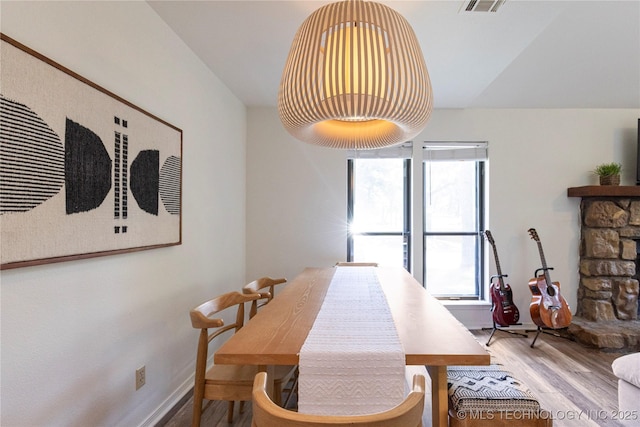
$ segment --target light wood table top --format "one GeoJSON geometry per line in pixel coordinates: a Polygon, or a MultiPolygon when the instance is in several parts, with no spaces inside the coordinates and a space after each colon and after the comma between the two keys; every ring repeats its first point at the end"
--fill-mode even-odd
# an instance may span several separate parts
{"type": "MultiPolygon", "coordinates": [[[[433,426],[447,426],[447,365],[487,365],[491,362],[489,354],[463,325],[437,300],[432,297],[405,269],[377,268],[380,283],[385,293],[401,341],[405,351],[407,365],[426,365],[432,380],[433,426]]],[[[297,365],[300,351],[314,322],[336,268],[307,268],[289,284],[249,322],[226,342],[214,355],[214,362],[218,364],[283,365],[297,365]]]]}

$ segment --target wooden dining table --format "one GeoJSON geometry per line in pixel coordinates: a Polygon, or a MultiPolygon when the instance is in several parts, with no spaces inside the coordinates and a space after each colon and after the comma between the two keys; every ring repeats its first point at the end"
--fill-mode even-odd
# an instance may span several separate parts
{"type": "MultiPolygon", "coordinates": [[[[432,390],[432,426],[448,426],[447,365],[490,365],[490,355],[465,327],[435,298],[428,293],[407,271],[401,268],[376,267],[378,278],[387,300],[400,339],[405,353],[406,365],[425,365],[431,378],[432,390]]],[[[239,364],[258,365],[268,372],[276,365],[298,365],[300,351],[320,309],[336,268],[307,268],[284,288],[280,293],[240,330],[227,340],[214,354],[214,364],[239,364]]]]}

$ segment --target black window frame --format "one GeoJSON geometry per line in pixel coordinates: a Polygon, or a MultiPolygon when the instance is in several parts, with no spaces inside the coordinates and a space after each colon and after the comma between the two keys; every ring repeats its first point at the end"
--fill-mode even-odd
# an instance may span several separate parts
{"type": "Polygon", "coordinates": [[[476,217],[476,227],[477,231],[463,232],[428,232],[426,229],[426,222],[427,218],[426,211],[426,161],[423,161],[423,175],[422,179],[423,187],[423,205],[422,209],[423,223],[423,257],[422,261],[423,267],[423,286],[428,290],[426,255],[427,257],[426,241],[428,236],[475,236],[476,241],[475,248],[475,263],[476,267],[475,278],[475,295],[435,295],[437,299],[450,300],[477,300],[481,301],[485,299],[485,276],[486,254],[483,233],[485,229],[485,205],[486,201],[485,196],[486,178],[485,180],[486,160],[468,160],[476,162],[476,208],[478,213],[476,217]]]}
{"type": "MultiPolygon", "coordinates": [[[[404,266],[407,271],[411,272],[411,158],[402,159],[398,158],[398,160],[403,160],[403,169],[404,173],[403,180],[403,202],[404,210],[403,231],[399,232],[381,232],[371,231],[354,233],[349,228],[347,239],[347,262],[354,262],[354,235],[365,236],[403,236],[403,248],[404,266]]],[[[355,189],[355,163],[358,159],[347,159],[347,218],[348,224],[352,224],[354,215],[355,189]]]]}

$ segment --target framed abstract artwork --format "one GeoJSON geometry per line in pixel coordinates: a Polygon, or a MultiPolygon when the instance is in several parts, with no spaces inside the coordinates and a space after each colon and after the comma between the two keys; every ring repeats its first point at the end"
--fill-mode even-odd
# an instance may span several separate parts
{"type": "Polygon", "coordinates": [[[177,245],[182,244],[182,131],[1,33],[0,36],[0,269],[6,269],[177,245]]]}

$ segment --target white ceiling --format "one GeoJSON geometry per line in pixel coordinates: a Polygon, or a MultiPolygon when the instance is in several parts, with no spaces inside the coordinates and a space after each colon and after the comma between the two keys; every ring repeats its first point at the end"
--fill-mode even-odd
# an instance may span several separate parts
{"type": "MultiPolygon", "coordinates": [[[[402,14],[411,24],[420,42],[432,82],[435,108],[640,108],[640,0],[613,1],[609,0],[568,1],[508,0],[497,13],[459,13],[464,0],[392,1],[380,1],[402,14]]],[[[312,12],[330,1],[160,1],[148,0],[149,4],[197,56],[248,106],[275,106],[281,73],[294,35],[303,20],[312,12]]]]}

